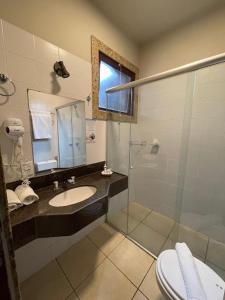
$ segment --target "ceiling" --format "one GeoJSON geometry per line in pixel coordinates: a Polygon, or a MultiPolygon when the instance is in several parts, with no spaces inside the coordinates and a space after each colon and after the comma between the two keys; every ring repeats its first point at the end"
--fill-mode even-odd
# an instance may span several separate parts
{"type": "Polygon", "coordinates": [[[124,33],[135,42],[139,44],[142,44],[147,42],[166,32],[203,15],[214,9],[218,6],[224,4],[224,0],[88,0],[93,4],[124,33]]]}

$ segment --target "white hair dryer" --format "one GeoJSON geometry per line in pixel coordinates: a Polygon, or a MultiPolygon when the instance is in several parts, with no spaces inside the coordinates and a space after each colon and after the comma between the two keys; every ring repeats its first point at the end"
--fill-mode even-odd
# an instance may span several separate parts
{"type": "Polygon", "coordinates": [[[18,146],[22,147],[22,139],[25,131],[22,120],[15,118],[7,118],[3,123],[3,128],[4,132],[8,138],[18,143],[18,146]]]}

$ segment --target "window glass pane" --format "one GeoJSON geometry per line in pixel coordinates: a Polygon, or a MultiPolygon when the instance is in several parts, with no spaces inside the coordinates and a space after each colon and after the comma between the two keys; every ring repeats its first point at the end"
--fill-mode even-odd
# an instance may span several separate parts
{"type": "Polygon", "coordinates": [[[122,91],[119,93],[111,94],[108,100],[108,108],[107,105],[107,100],[105,91],[107,89],[120,84],[124,84],[130,82],[132,78],[128,75],[121,72],[103,61],[101,61],[100,64],[100,78],[99,101],[99,107],[103,109],[106,109],[120,112],[127,113],[130,111],[130,104],[131,106],[130,99],[131,99],[130,94],[130,89],[122,91]]]}

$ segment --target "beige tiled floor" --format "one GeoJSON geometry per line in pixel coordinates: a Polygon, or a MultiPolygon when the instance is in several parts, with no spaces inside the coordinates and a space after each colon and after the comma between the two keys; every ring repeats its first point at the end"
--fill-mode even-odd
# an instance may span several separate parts
{"type": "Polygon", "coordinates": [[[147,208],[136,202],[130,202],[128,210],[127,208],[122,210],[122,211],[126,213],[128,212],[130,216],[140,221],[142,221],[145,217],[149,215],[151,211],[149,208],[147,208]]]}
{"type": "Polygon", "coordinates": [[[110,254],[110,253],[118,244],[122,242],[125,237],[120,233],[115,231],[112,227],[107,224],[103,224],[103,225],[98,227],[94,230],[88,235],[89,239],[99,248],[100,248],[102,252],[106,255],[110,254]]]}
{"type": "Polygon", "coordinates": [[[155,231],[151,228],[142,223],[140,223],[130,234],[131,237],[140,244],[148,250],[155,255],[158,255],[163,245],[166,241],[166,237],[155,231]]]}
{"type": "Polygon", "coordinates": [[[162,295],[160,291],[156,280],[155,271],[155,261],[147,274],[145,278],[140,287],[140,291],[149,299],[166,300],[166,298],[162,295]]]}
{"type": "Polygon", "coordinates": [[[135,202],[130,202],[129,209],[123,209],[121,211],[110,217],[109,222],[117,229],[126,233],[127,215],[126,217],[127,210],[129,213],[128,224],[129,228],[128,235],[156,256],[158,256],[160,252],[166,249],[174,249],[176,241],[186,242],[195,256],[201,260],[206,262],[213,269],[225,280],[225,244],[214,240],[204,234],[182,225],[177,224],[174,220],[150,209],[145,207],[139,203],[135,202]]]}
{"type": "Polygon", "coordinates": [[[23,300],[47,300],[52,299],[57,300],[66,299],[73,291],[72,287],[65,277],[56,261],[53,261],[45,267],[31,277],[27,280],[21,285],[22,297],[23,300]]]}
{"type": "Polygon", "coordinates": [[[67,276],[73,287],[77,288],[82,281],[102,263],[105,258],[104,254],[100,251],[97,248],[88,238],[84,238],[84,239],[80,241],[58,257],[57,260],[62,269],[67,276]]]}
{"type": "Polygon", "coordinates": [[[137,292],[132,300],[147,300],[147,298],[139,291],[137,291],[137,292]]]}
{"type": "MultiPolygon", "coordinates": [[[[86,237],[74,245],[41,270],[21,284],[21,288],[23,300],[43,300],[47,299],[62,300],[131,300],[165,300],[164,296],[160,292],[156,279],[155,272],[155,262],[152,256],[148,254],[120,233],[107,224],[103,224],[95,229],[86,237]]],[[[225,278],[225,248],[224,244],[215,241],[200,233],[194,231],[189,228],[177,225],[170,219],[157,213],[152,211],[148,213],[138,205],[132,204],[132,213],[130,231],[130,236],[153,253],[157,255],[160,251],[165,249],[174,248],[176,240],[187,242],[195,255],[201,259],[207,252],[207,262],[211,268],[215,270],[221,277],[225,278]],[[136,207],[137,213],[134,212],[136,207]]],[[[125,226],[126,213],[120,211],[117,221],[117,225],[125,226]]]]}
{"type": "Polygon", "coordinates": [[[163,299],[157,284],[155,274],[152,268],[154,265],[154,259],[148,254],[122,235],[110,227],[109,225],[103,224],[82,240],[73,246],[44,268],[35,274],[21,285],[22,296],[24,300],[48,299],[73,300],[81,299],[82,300],[145,300],[156,300],[163,299]],[[150,282],[145,278],[149,278],[150,282]]]}
{"type": "Polygon", "coordinates": [[[65,299],[67,300],[79,300],[79,299],[75,293],[74,292],[65,299]]]}
{"type": "Polygon", "coordinates": [[[109,259],[129,278],[134,285],[138,287],[142,281],[145,275],[149,269],[154,260],[153,258],[136,245],[127,239],[124,239],[120,245],[109,255],[109,259]]]}
{"type": "Polygon", "coordinates": [[[132,232],[137,226],[140,222],[140,221],[136,219],[131,216],[128,216],[125,212],[119,211],[118,213],[114,214],[111,217],[109,214],[108,219],[110,224],[113,224],[114,227],[123,232],[126,234],[132,232]]]}
{"type": "Polygon", "coordinates": [[[161,234],[162,236],[167,237],[170,233],[172,229],[175,224],[175,221],[172,219],[156,212],[154,211],[146,217],[143,221],[143,223],[151,228],[155,231],[161,234]]]}

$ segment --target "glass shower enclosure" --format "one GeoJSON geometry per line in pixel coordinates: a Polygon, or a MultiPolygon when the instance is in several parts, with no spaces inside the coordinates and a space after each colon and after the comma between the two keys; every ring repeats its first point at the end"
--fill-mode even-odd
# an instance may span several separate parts
{"type": "Polygon", "coordinates": [[[59,163],[59,168],[66,168],[86,164],[86,151],[85,144],[86,146],[85,135],[86,137],[84,119],[85,121],[85,105],[83,101],[76,101],[56,108],[57,118],[58,141],[59,163]]]}
{"type": "MultiPolygon", "coordinates": [[[[200,67],[184,73],[133,87],[138,95],[138,118],[137,123],[126,122],[115,122],[108,119],[107,124],[107,162],[112,171],[128,175],[129,181],[129,189],[110,199],[109,208],[107,219],[110,224],[156,257],[165,249],[174,248],[176,241],[186,242],[194,255],[205,262],[221,276],[225,279],[225,63],[221,62],[208,66],[200,67]]],[[[108,93],[108,99],[116,94],[121,98],[121,90],[108,93]]]]}

